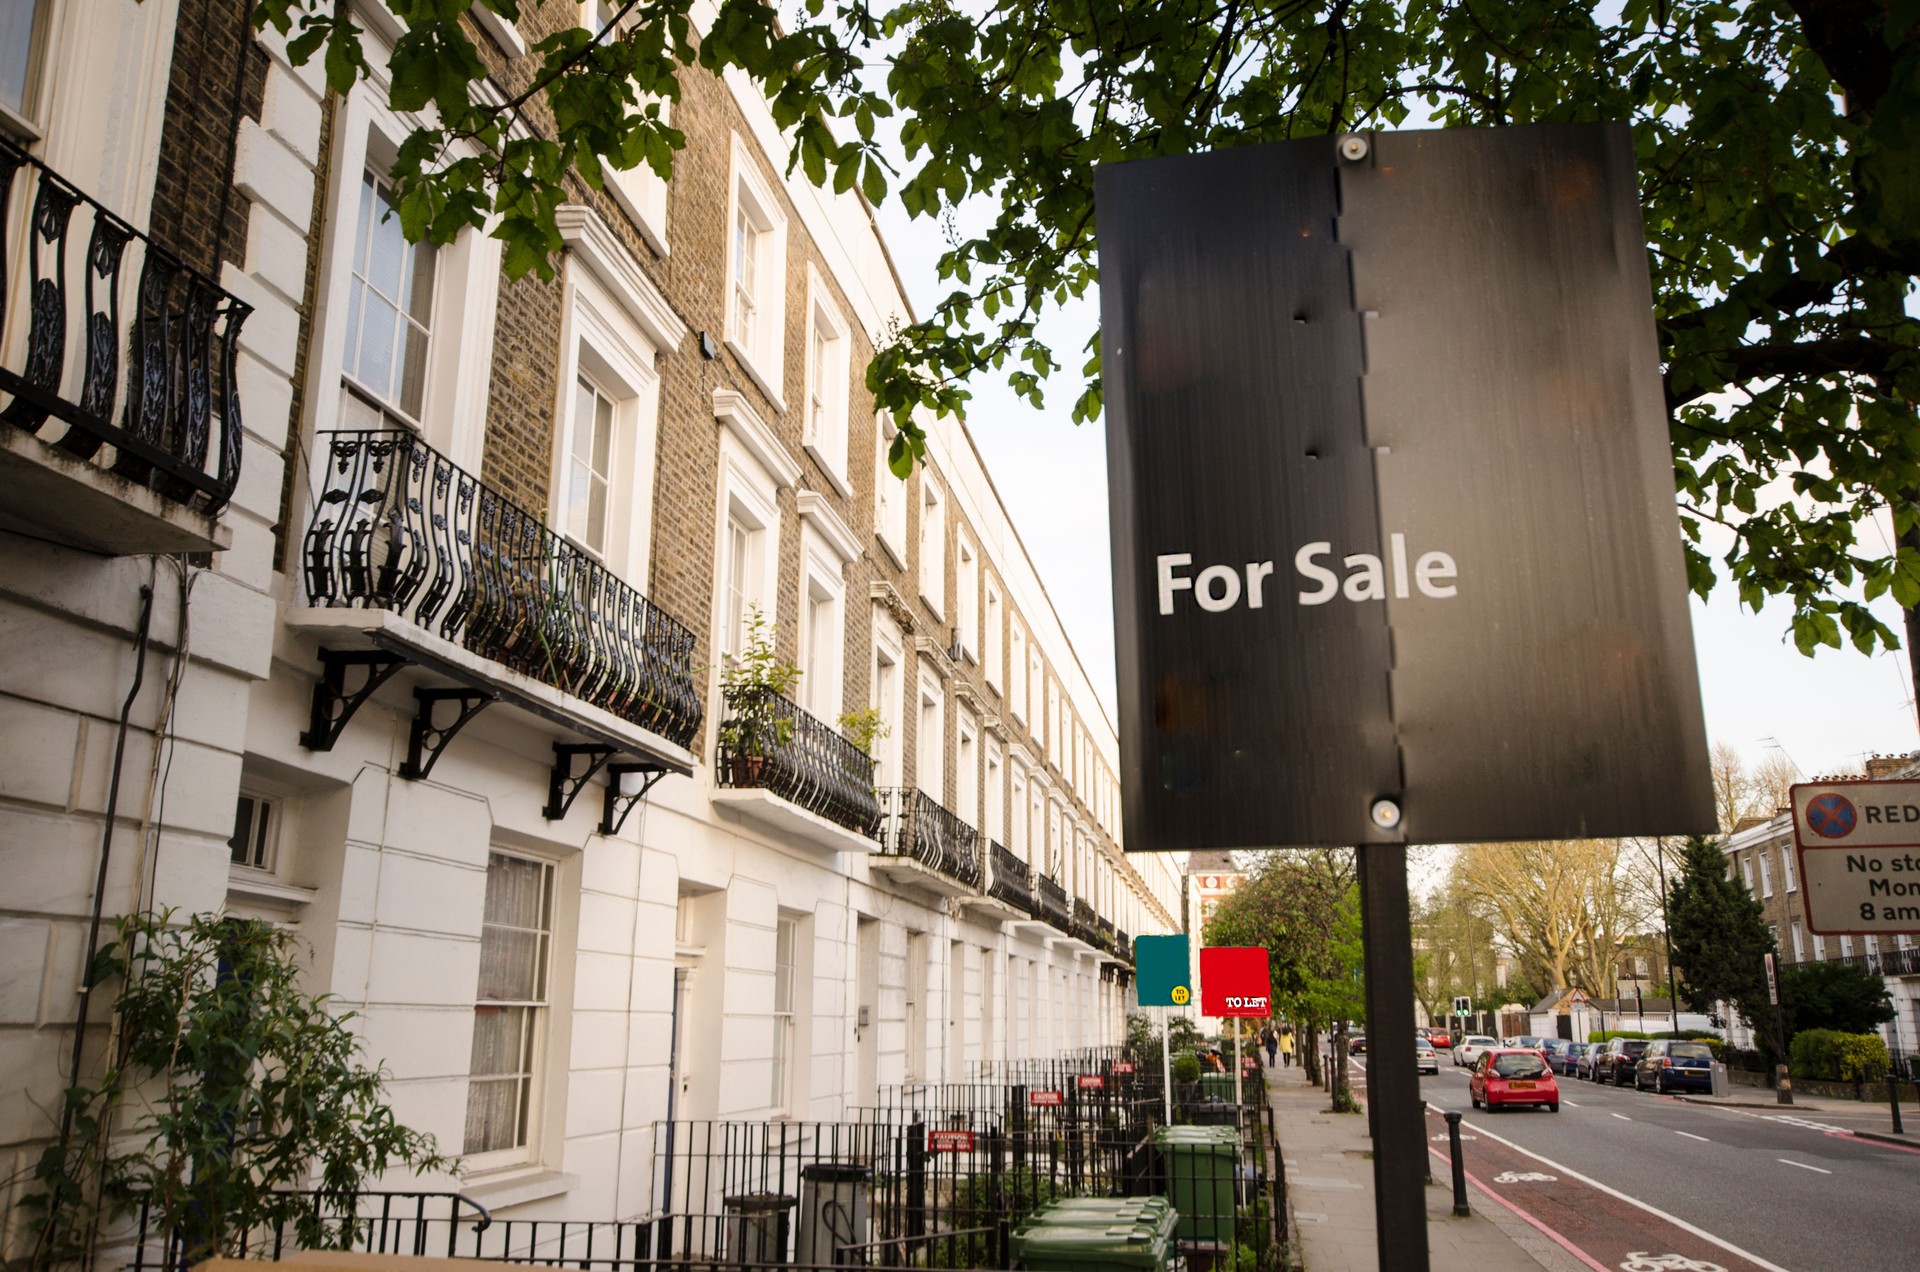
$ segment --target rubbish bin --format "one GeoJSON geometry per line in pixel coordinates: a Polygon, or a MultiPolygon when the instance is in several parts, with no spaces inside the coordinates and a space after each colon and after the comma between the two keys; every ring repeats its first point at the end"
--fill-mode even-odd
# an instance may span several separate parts
{"type": "Polygon", "coordinates": [[[801,1168],[801,1205],[795,1261],[804,1266],[838,1266],[840,1246],[865,1244],[869,1239],[872,1168],[863,1164],[844,1162],[814,1162],[801,1168]]]}
{"type": "Polygon", "coordinates": [[[1730,1081],[1727,1067],[1724,1063],[1713,1061],[1710,1067],[1710,1090],[1712,1095],[1716,1097],[1724,1097],[1730,1095],[1730,1081]]]}
{"type": "Polygon", "coordinates": [[[751,1193],[724,1196],[722,1200],[726,1229],[726,1248],[728,1261],[743,1264],[785,1264],[794,1197],[775,1193],[751,1193]]]}
{"type": "Polygon", "coordinates": [[[1176,1126],[1159,1128],[1154,1136],[1165,1193],[1178,1213],[1177,1234],[1181,1241],[1230,1243],[1234,1240],[1236,1212],[1235,1205],[1239,1150],[1238,1133],[1233,1127],[1176,1126]]]}
{"type": "Polygon", "coordinates": [[[1106,1226],[1122,1223],[1166,1226],[1170,1235],[1175,1217],[1171,1202],[1164,1196],[1144,1197],[1082,1197],[1058,1199],[1030,1215],[1025,1223],[1031,1225],[1106,1226]]]}
{"type": "Polygon", "coordinates": [[[1234,1076],[1230,1073],[1202,1073],[1200,1083],[1203,1097],[1233,1103],[1235,1095],[1235,1085],[1234,1076]]]}
{"type": "Polygon", "coordinates": [[[1030,1272],[1105,1272],[1136,1269],[1146,1272],[1167,1272],[1172,1246],[1166,1227],[1135,1223],[1120,1223],[1103,1226],[1028,1222],[1015,1231],[1010,1242],[1015,1261],[1030,1272]]]}

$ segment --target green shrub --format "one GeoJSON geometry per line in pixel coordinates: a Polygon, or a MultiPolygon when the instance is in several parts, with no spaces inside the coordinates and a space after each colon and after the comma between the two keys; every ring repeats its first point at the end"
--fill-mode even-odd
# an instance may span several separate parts
{"type": "Polygon", "coordinates": [[[1616,1038],[1645,1040],[1657,1037],[1666,1037],[1675,1035],[1654,1035],[1643,1031],[1627,1030],[1612,1030],[1610,1031],[1590,1031],[1588,1041],[1592,1043],[1604,1043],[1616,1038]]]}
{"type": "Polygon", "coordinates": [[[1884,1041],[1878,1034],[1857,1034],[1821,1029],[1802,1030],[1794,1035],[1790,1050],[1790,1062],[1794,1076],[1812,1079],[1860,1083],[1878,1081],[1885,1077],[1889,1067],[1889,1055],[1884,1041]]]}
{"type": "Polygon", "coordinates": [[[1201,1065],[1197,1057],[1190,1053],[1184,1053],[1174,1058],[1172,1067],[1173,1079],[1176,1083],[1197,1083],[1201,1075],[1201,1065]]]}

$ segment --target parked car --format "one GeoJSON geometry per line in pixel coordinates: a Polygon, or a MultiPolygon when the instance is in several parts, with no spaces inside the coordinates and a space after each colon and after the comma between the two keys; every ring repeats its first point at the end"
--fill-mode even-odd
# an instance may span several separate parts
{"type": "Polygon", "coordinates": [[[1681,1040],[1657,1040],[1650,1043],[1635,1065],[1634,1076],[1636,1089],[1651,1089],[1663,1095],[1671,1090],[1692,1090],[1711,1092],[1712,1052],[1705,1043],[1681,1040]]]}
{"type": "Polygon", "coordinates": [[[1557,1113],[1560,1098],[1556,1080],[1537,1048],[1495,1048],[1482,1052],[1470,1078],[1470,1098],[1474,1109],[1486,1108],[1490,1114],[1508,1105],[1536,1105],[1557,1113]]]}
{"type": "Polygon", "coordinates": [[[1635,1066],[1650,1044],[1646,1040],[1614,1038],[1606,1043],[1596,1068],[1595,1081],[1608,1082],[1616,1086],[1623,1086],[1634,1080],[1635,1066]]]}
{"type": "Polygon", "coordinates": [[[1573,1077],[1595,1082],[1599,1081],[1599,1064],[1605,1049],[1604,1044],[1590,1043],[1583,1045],[1585,1049],[1576,1056],[1573,1077]]]}
{"type": "Polygon", "coordinates": [[[1593,1044],[1565,1041],[1561,1041],[1557,1048],[1550,1048],[1549,1065],[1558,1074],[1577,1078],[1579,1061],[1591,1048],[1593,1044]]]}
{"type": "Polygon", "coordinates": [[[1418,1038],[1415,1042],[1416,1068],[1418,1073],[1431,1073],[1437,1075],[1439,1068],[1436,1050],[1431,1042],[1424,1038],[1418,1038]]]}
{"type": "Polygon", "coordinates": [[[1449,1030],[1442,1028],[1429,1029],[1427,1035],[1428,1041],[1438,1050],[1450,1051],[1454,1044],[1454,1039],[1449,1030]]]}
{"type": "Polygon", "coordinates": [[[1472,1067],[1486,1050],[1500,1047],[1498,1040],[1489,1036],[1479,1035],[1466,1035],[1453,1050],[1453,1059],[1455,1064],[1462,1067],[1472,1067]]]}
{"type": "Polygon", "coordinates": [[[1348,1040],[1348,1054],[1352,1056],[1365,1055],[1367,1050],[1367,1040],[1364,1034],[1354,1034],[1348,1040]]]}

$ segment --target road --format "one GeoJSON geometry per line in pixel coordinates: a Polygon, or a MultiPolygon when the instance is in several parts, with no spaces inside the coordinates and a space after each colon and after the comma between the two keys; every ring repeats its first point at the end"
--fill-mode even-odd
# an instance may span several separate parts
{"type": "Polygon", "coordinates": [[[1920,1267],[1920,1244],[1906,1217],[1920,1189],[1920,1152],[1853,1137],[1850,1129],[1887,1130],[1885,1109],[1822,1115],[1794,1110],[1709,1108],[1659,1096],[1561,1078],[1562,1109],[1477,1113],[1470,1108],[1466,1070],[1449,1066],[1443,1057],[1441,1074],[1421,1079],[1428,1117],[1436,1178],[1445,1178],[1446,1128],[1439,1110],[1461,1110],[1465,1166],[1475,1179],[1587,1266],[1609,1272],[1723,1268],[1730,1272],[1853,1272],[1920,1267]]]}

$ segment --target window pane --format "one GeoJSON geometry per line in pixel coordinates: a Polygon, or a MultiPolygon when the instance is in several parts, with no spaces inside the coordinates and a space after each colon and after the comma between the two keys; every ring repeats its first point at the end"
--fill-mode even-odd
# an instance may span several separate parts
{"type": "Polygon", "coordinates": [[[488,1152],[519,1147],[524,1141],[527,1084],[517,1078],[470,1081],[463,1151],[470,1154],[488,1152]]]}
{"type": "Polygon", "coordinates": [[[229,842],[231,862],[238,864],[250,864],[250,851],[255,802],[251,797],[241,796],[237,803],[235,827],[229,842]]]}
{"type": "Polygon", "coordinates": [[[475,1012],[470,1072],[474,1077],[517,1075],[523,1071],[524,1048],[523,1043],[524,1033],[530,1021],[532,1008],[519,1007],[477,1006],[475,1012]]]}
{"type": "Polygon", "coordinates": [[[521,1002],[539,998],[538,966],[541,953],[539,932],[489,926],[483,930],[480,973],[477,997],[486,1000],[521,1002]]]}
{"type": "Polygon", "coordinates": [[[361,338],[357,349],[349,351],[348,369],[364,386],[385,398],[393,397],[395,349],[395,339],[399,318],[393,306],[370,288],[363,293],[361,338]]]}
{"type": "Polygon", "coordinates": [[[498,853],[490,854],[484,920],[490,924],[511,924],[524,927],[543,927],[547,914],[546,882],[550,869],[543,863],[498,853]]]}
{"type": "Polygon", "coordinates": [[[36,10],[40,0],[0,0],[0,103],[17,113],[25,114],[25,96],[31,65],[36,10]]]}

